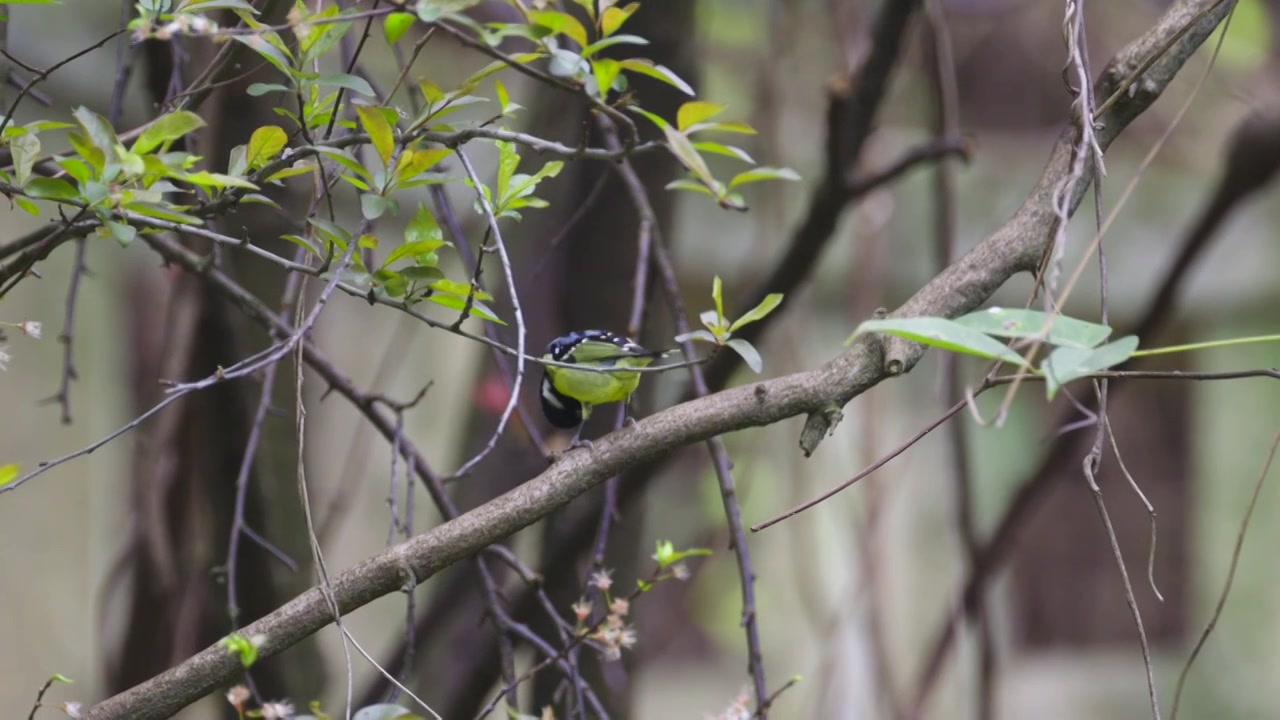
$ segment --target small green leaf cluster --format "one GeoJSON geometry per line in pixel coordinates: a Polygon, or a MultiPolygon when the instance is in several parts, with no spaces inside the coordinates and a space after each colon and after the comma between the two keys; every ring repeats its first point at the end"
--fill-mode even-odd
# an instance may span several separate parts
{"type": "MultiPolygon", "coordinates": [[[[651,120],[663,133],[670,151],[691,176],[668,184],[668,189],[694,191],[712,196],[725,209],[745,210],[747,206],[737,187],[765,180],[800,180],[792,169],[758,166],[736,174],[726,182],[715,178],[705,154],[728,156],[753,166],[757,164],[743,148],[712,141],[692,139],[695,134],[715,132],[755,135],[753,127],[741,122],[713,122],[709,121],[725,109],[723,105],[697,100],[686,103],[679,109],[675,126],[639,106],[629,92],[628,73],[653,78],[693,97],[694,89],[674,71],[647,58],[614,59],[600,55],[603,50],[618,45],[648,45],[645,37],[617,32],[640,7],[640,2],[621,4],[615,0],[574,0],[585,11],[591,26],[584,25],[574,14],[556,10],[528,10],[516,3],[526,22],[518,23],[498,22],[478,23],[451,6],[469,6],[476,3],[419,2],[418,17],[429,22],[445,19],[470,28],[483,43],[495,48],[509,37],[518,37],[537,44],[542,51],[516,56],[516,62],[525,63],[547,56],[549,74],[575,86],[604,107],[625,107],[651,120]]],[[[404,20],[388,18],[385,24],[388,39],[395,43],[408,27],[404,20]]]]}
{"type": "Polygon", "coordinates": [[[690,576],[684,564],[685,560],[694,557],[712,556],[712,550],[704,548],[690,548],[678,551],[670,540],[660,540],[655,543],[655,552],[651,557],[658,563],[658,570],[650,581],[637,580],[638,589],[642,592],[648,592],[659,582],[669,579],[685,580],[690,576]]]}
{"type": "Polygon", "coordinates": [[[692,191],[712,196],[723,208],[735,210],[746,210],[747,206],[743,197],[734,189],[746,184],[768,180],[798,181],[801,177],[792,169],[760,166],[738,173],[725,183],[715,178],[703,153],[732,157],[754,166],[754,160],[742,148],[717,142],[692,140],[695,134],[706,132],[726,132],[752,135],[757,132],[748,124],[739,122],[709,122],[726,108],[722,105],[703,101],[691,101],[683,104],[677,112],[677,124],[673,126],[661,117],[637,107],[631,109],[647,118],[662,130],[672,153],[689,173],[689,177],[675,180],[667,185],[668,189],[692,191]]]}
{"type": "MultiPolygon", "coordinates": [[[[544,208],[548,206],[546,200],[532,196],[539,183],[546,179],[555,177],[563,170],[564,161],[550,161],[532,175],[515,172],[520,162],[517,147],[513,142],[497,141],[496,145],[499,151],[498,173],[494,192],[484,186],[478,189],[485,195],[497,218],[512,218],[518,220],[523,219],[518,210],[525,208],[544,208]]],[[[483,212],[477,199],[476,206],[477,212],[483,212]]]]}
{"type": "Polygon", "coordinates": [[[232,175],[193,169],[201,157],[171,148],[177,141],[206,124],[200,117],[188,111],[173,111],[154,120],[127,148],[106,119],[82,106],[73,113],[77,124],[38,121],[19,127],[7,127],[0,135],[0,141],[9,146],[14,154],[14,176],[0,172],[0,178],[20,189],[22,194],[13,194],[16,204],[34,215],[40,211],[31,199],[41,199],[76,206],[97,216],[102,224],[96,231],[98,235],[113,237],[124,246],[130,244],[138,230],[122,220],[122,211],[181,224],[199,225],[203,220],[184,211],[191,208],[167,201],[164,195],[193,187],[215,198],[229,187],[256,191],[256,184],[232,175]],[[53,160],[65,172],[65,178],[36,175],[31,171],[41,151],[40,132],[65,129],[74,153],[53,160]]]}
{"type": "Polygon", "coordinates": [[[1024,309],[991,307],[952,320],[939,317],[919,317],[869,320],[861,324],[847,342],[866,332],[885,333],[951,351],[1004,362],[1043,376],[1046,382],[1048,398],[1052,399],[1063,385],[1123,363],[1135,354],[1139,343],[1136,335],[1103,344],[1113,331],[1110,327],[1065,316],[1024,309]],[[1042,343],[1055,347],[1037,366],[1001,339],[1018,341],[1015,345],[1027,347],[1042,343]]]}
{"type": "Polygon", "coordinates": [[[243,667],[248,668],[255,664],[259,656],[259,648],[262,638],[249,638],[237,632],[222,638],[218,644],[230,654],[238,656],[243,667]]]}
{"type": "Polygon", "coordinates": [[[763,361],[757,349],[749,342],[742,338],[732,337],[734,333],[744,326],[762,319],[775,310],[783,301],[783,293],[770,293],[756,306],[734,321],[728,320],[724,314],[722,292],[722,281],[718,275],[713,280],[712,297],[716,308],[701,313],[699,317],[705,329],[694,330],[677,336],[676,341],[681,342],[688,340],[714,343],[717,347],[726,346],[738,353],[753,371],[759,373],[763,367],[763,361]]]}

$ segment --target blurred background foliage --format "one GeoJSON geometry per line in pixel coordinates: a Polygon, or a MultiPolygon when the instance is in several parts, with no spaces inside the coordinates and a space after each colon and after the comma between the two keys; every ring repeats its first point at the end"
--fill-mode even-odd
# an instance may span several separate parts
{"type": "MultiPolygon", "coordinates": [[[[939,431],[857,486],[806,514],[752,536],[766,664],[772,685],[798,674],[805,678],[777,701],[776,718],[883,718],[911,692],[940,622],[955,602],[968,565],[955,530],[953,469],[945,435],[939,431]]],[[[796,168],[807,181],[749,187],[750,213],[725,213],[701,196],[657,192],[690,308],[707,307],[711,277],[722,276],[728,305],[736,308],[776,261],[822,169],[827,83],[866,51],[865,31],[878,3],[838,0],[654,0],[645,33],[684,67],[703,98],[722,103],[761,131],[743,144],[761,163],[796,168]]],[[[156,429],[146,426],[0,500],[0,633],[10,650],[0,657],[0,707],[26,710],[43,680],[55,671],[76,679],[62,694],[89,701],[109,691],[129,637],[176,632],[137,613],[129,539],[139,528],[138,448],[156,429]]],[[[1159,605],[1145,582],[1148,519],[1120,474],[1105,475],[1104,487],[1153,640],[1159,689],[1167,707],[1178,671],[1219,594],[1246,501],[1275,429],[1280,386],[1260,379],[1226,383],[1152,384],[1117,412],[1116,429],[1128,466],[1156,504],[1162,526],[1155,578],[1167,600],[1159,605]]],[[[1057,469],[1070,475],[1022,527],[1012,562],[987,595],[996,649],[995,695],[999,718],[1131,718],[1149,713],[1141,657],[1102,530],[1074,460],[1057,469]]],[[[0,376],[0,461],[31,467],[104,436],[136,415],[149,316],[175,274],[141,246],[92,243],[75,332],[77,367],[70,426],[58,424],[58,408],[41,403],[60,383],[62,348],[58,343],[73,252],[64,247],[0,305],[0,319],[45,322],[45,340],[9,337],[10,364],[0,376]]],[[[634,718],[698,717],[719,712],[747,685],[739,587],[716,486],[701,447],[689,447],[623,519],[610,554],[623,586],[650,567],[644,557],[658,537],[716,550],[686,586],[663,585],[637,607],[640,641],[624,679],[634,718]]],[[[974,152],[955,174],[961,251],[1002,223],[1025,197],[1069,111],[1063,82],[1062,3],[1043,0],[948,0],[964,128],[974,152]]],[[[1131,324],[1166,272],[1173,247],[1211,194],[1229,127],[1276,84],[1274,2],[1241,0],[1213,75],[1108,235],[1113,324],[1131,324]]],[[[814,275],[760,346],[769,377],[814,367],[837,353],[852,328],[878,306],[896,307],[935,273],[932,179],[924,169],[872,194],[846,215],[814,275]]],[[[357,385],[406,399],[433,380],[425,401],[406,414],[406,431],[443,472],[470,456],[495,422],[489,356],[479,347],[348,297],[337,297],[319,322],[316,339],[357,385]]],[[[563,328],[622,323],[628,266],[605,259],[634,245],[634,219],[617,187],[605,191],[568,240],[548,247],[604,170],[585,167],[550,183],[552,206],[508,230],[536,348],[563,328]]],[[[728,437],[746,521],[756,523],[853,475],[942,411],[940,353],[933,352],[905,379],[884,384],[853,402],[833,437],[808,461],[795,449],[800,420],[728,437]]],[[[1270,549],[1280,543],[1280,508],[1269,486],[1255,516],[1229,605],[1186,687],[1186,717],[1280,717],[1280,700],[1268,687],[1280,673],[1280,581],[1270,549]]],[[[1273,190],[1240,211],[1217,238],[1177,300],[1172,322],[1146,345],[1275,332],[1280,300],[1280,201],[1273,190]]],[[[312,384],[307,476],[332,571],[363,559],[386,544],[389,448],[352,409],[312,384]]],[[[980,428],[965,414],[979,533],[989,533],[1056,433],[1035,389],[1021,393],[1004,428],[980,428]]],[[[8,50],[42,68],[98,40],[120,21],[120,3],[66,0],[61,8],[11,7],[8,50]]],[[[928,60],[916,28],[861,169],[881,167],[933,133],[928,60]]],[[[1112,146],[1102,195],[1107,211],[1209,63],[1211,39],[1161,100],[1112,146]]],[[[448,574],[419,589],[420,605],[459,605],[420,657],[419,687],[430,702],[457,691],[429,668],[481,652],[475,596],[440,597],[448,574]]],[[[50,110],[26,102],[18,118],[57,117],[78,104],[106,111],[119,47],[110,44],[57,73],[42,88],[54,101],[50,110]]],[[[338,708],[344,682],[337,633],[325,631],[316,646],[271,661],[283,675],[302,667],[307,678],[281,686],[338,708]]],[[[1089,3],[1088,28],[1094,68],[1158,16],[1162,2],[1089,3]]],[[[965,632],[925,712],[929,718],[975,718],[978,659],[974,634],[965,632]]],[[[573,141],[582,118],[543,90],[511,76],[514,99],[529,108],[517,128],[573,141]]],[[[404,635],[404,598],[386,597],[351,615],[348,626],[377,657],[388,658],[404,635]]],[[[465,508],[533,474],[541,461],[506,447],[459,490],[465,508]]],[[[264,497],[265,534],[303,560],[289,470],[264,497]]],[[[1179,356],[1176,367],[1203,371],[1280,366],[1276,346],[1250,346],[1179,356]]],[[[486,61],[451,42],[436,40],[416,67],[444,87],[486,61]]],[[[214,596],[225,592],[213,568],[226,560],[222,537],[187,528],[209,564],[185,569],[214,596]]],[[[280,601],[312,582],[270,564],[243,585],[280,587],[280,601]]],[[[121,127],[134,127],[150,116],[144,72],[135,72],[121,127]]],[[[535,526],[512,540],[526,558],[543,553],[553,528],[535,526]]],[[[1068,310],[1095,317],[1098,287],[1090,272],[1068,310]]],[[[377,35],[364,59],[384,79],[395,66],[377,35]]],[[[4,237],[18,236],[43,222],[6,208],[4,237]]],[[[1093,236],[1089,201],[1069,231],[1077,251],[1093,236]]],[[[1022,304],[1031,280],[1021,276],[1000,292],[997,303],[1022,304]]],[[[670,402],[679,378],[652,382],[650,407],[670,402]]],[[[201,429],[203,439],[244,432],[230,419],[201,429]]],[[[215,696],[181,717],[216,717],[221,700],[215,696]]],[[[429,502],[420,497],[415,527],[439,522],[429,502]]],[[[357,695],[375,680],[373,669],[356,662],[357,695]]],[[[481,233],[481,217],[461,212],[469,236],[481,233]]],[[[457,208],[470,208],[467,188],[450,188],[457,208]]],[[[1000,398],[992,392],[977,403],[989,418],[1000,398]]],[[[344,216],[354,227],[359,208],[345,196],[344,216]]],[[[977,380],[981,366],[965,361],[963,378],[977,380]]],[[[198,523],[199,506],[185,508],[182,523],[198,523]]]]}

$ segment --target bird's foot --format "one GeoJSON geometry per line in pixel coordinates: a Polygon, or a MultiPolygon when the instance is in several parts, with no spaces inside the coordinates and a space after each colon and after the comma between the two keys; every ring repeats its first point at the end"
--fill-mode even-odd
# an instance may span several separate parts
{"type": "Polygon", "coordinates": [[[628,428],[633,427],[639,423],[634,417],[628,415],[624,417],[623,426],[628,428]]]}
{"type": "Polygon", "coordinates": [[[591,441],[583,439],[574,439],[568,446],[561,450],[550,452],[547,458],[548,464],[553,464],[560,459],[564,457],[577,448],[585,448],[589,450],[594,449],[594,445],[591,441]]]}

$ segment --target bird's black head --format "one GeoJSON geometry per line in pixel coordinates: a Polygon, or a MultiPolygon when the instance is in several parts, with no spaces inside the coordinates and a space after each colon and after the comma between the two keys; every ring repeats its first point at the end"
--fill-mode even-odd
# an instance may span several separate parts
{"type": "Polygon", "coordinates": [[[545,352],[554,360],[558,361],[562,360],[577,346],[581,343],[588,340],[607,342],[617,345],[621,348],[631,344],[628,339],[610,331],[600,330],[588,330],[584,331],[574,331],[553,340],[548,344],[545,352]]]}

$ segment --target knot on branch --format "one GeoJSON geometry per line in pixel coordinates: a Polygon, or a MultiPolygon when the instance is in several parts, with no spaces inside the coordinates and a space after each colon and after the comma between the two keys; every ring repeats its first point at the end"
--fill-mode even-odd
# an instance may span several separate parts
{"type": "Polygon", "coordinates": [[[925,345],[895,336],[886,336],[881,338],[881,344],[884,361],[883,368],[887,376],[894,377],[907,373],[918,363],[925,351],[925,345]]]}
{"type": "Polygon", "coordinates": [[[819,444],[829,435],[843,418],[843,414],[839,404],[831,403],[819,411],[809,414],[801,433],[799,443],[805,457],[810,457],[819,444]]]}

